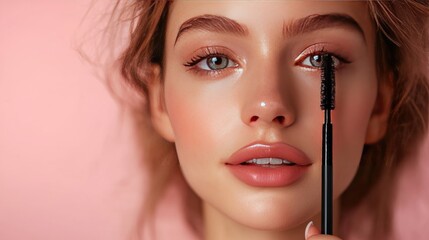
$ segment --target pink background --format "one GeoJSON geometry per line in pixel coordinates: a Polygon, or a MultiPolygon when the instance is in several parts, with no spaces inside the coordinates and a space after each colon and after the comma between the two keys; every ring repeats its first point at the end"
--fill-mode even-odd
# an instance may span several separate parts
{"type": "MultiPolygon", "coordinates": [[[[67,1],[26,1],[20,0],[12,1],[0,0],[0,240],[97,240],[123,240],[128,236],[142,199],[144,175],[139,166],[139,159],[133,139],[134,130],[127,116],[120,115],[118,106],[110,95],[104,83],[93,75],[91,68],[74,49],[79,34],[87,25],[79,25],[90,5],[91,0],[67,1]]],[[[429,160],[429,142],[427,141],[417,165],[409,166],[403,173],[395,223],[399,239],[427,239],[429,220],[429,160]]],[[[175,217],[165,221],[164,235],[175,233],[183,239],[191,239],[181,229],[175,217]]],[[[172,209],[166,209],[161,215],[178,215],[172,209]]]]}

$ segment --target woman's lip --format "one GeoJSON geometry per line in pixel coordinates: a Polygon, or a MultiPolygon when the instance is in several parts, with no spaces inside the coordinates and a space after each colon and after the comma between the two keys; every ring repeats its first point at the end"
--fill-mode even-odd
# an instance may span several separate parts
{"type": "Polygon", "coordinates": [[[300,150],[284,143],[264,144],[266,143],[254,143],[240,149],[232,155],[225,164],[236,178],[248,185],[258,187],[285,187],[299,180],[306,172],[312,164],[311,160],[300,150]],[[255,158],[278,158],[287,160],[295,163],[297,165],[274,165],[240,164],[242,163],[255,158]]]}
{"type": "Polygon", "coordinates": [[[225,164],[232,165],[238,165],[245,162],[253,159],[262,158],[278,158],[287,160],[301,166],[306,166],[312,164],[311,160],[300,150],[290,145],[283,143],[274,143],[270,144],[262,143],[252,143],[240,149],[231,155],[225,164]]]}
{"type": "Polygon", "coordinates": [[[290,166],[278,166],[272,167],[265,165],[266,166],[248,165],[226,165],[235,177],[246,184],[251,186],[258,187],[284,187],[292,184],[299,180],[306,172],[309,169],[309,165],[305,166],[298,165],[290,166]]]}

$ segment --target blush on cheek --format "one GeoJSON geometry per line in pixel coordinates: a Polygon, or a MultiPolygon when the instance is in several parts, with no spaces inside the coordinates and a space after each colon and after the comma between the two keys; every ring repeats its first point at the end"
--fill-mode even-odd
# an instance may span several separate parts
{"type": "Polygon", "coordinates": [[[196,143],[198,139],[192,140],[197,137],[197,133],[201,136],[205,132],[197,132],[201,127],[202,121],[199,117],[194,106],[187,104],[187,102],[180,98],[176,98],[172,97],[168,104],[168,112],[173,131],[175,135],[175,142],[183,142],[196,143]]]}
{"type": "Polygon", "coordinates": [[[200,152],[207,152],[213,145],[216,141],[217,136],[216,131],[221,128],[218,125],[219,113],[208,106],[208,99],[200,98],[198,94],[177,94],[181,91],[171,91],[166,102],[169,116],[173,131],[175,135],[175,139],[177,151],[187,155],[195,156],[200,154],[200,152]]]}
{"type": "Polygon", "coordinates": [[[376,81],[360,82],[354,79],[343,84],[338,94],[336,108],[333,112],[334,142],[333,141],[334,155],[334,179],[336,195],[340,194],[346,189],[353,179],[358,168],[361,158],[369,121],[373,110],[376,94],[376,81]],[[344,85],[350,82],[350,85],[344,85]]]}
{"type": "Polygon", "coordinates": [[[361,99],[357,99],[354,101],[350,101],[347,112],[344,117],[345,117],[345,123],[348,123],[349,126],[348,129],[353,132],[350,134],[356,134],[353,136],[358,136],[362,135],[362,137],[365,135],[368,127],[369,120],[370,120],[374,105],[374,97],[370,96],[366,96],[361,99]]]}

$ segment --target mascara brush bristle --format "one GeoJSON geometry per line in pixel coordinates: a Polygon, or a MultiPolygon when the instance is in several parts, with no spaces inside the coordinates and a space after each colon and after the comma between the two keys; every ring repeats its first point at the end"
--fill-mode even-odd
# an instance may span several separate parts
{"type": "Polygon", "coordinates": [[[321,77],[321,109],[324,110],[333,110],[335,107],[335,69],[334,62],[331,55],[327,54],[323,54],[322,56],[321,77]]]}

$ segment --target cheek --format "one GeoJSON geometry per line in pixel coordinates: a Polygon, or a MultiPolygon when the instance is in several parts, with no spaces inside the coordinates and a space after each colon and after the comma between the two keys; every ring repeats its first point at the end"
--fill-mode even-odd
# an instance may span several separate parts
{"type": "Polygon", "coordinates": [[[166,86],[166,106],[175,136],[175,140],[176,144],[186,143],[190,144],[189,150],[197,150],[201,147],[205,147],[208,143],[212,144],[221,143],[223,138],[226,137],[229,130],[228,122],[231,122],[229,118],[235,110],[233,106],[223,90],[216,90],[216,85],[209,89],[195,87],[191,84],[187,85],[185,84],[181,85],[175,84],[170,87],[166,86]]]}
{"type": "Polygon", "coordinates": [[[172,81],[180,81],[180,84],[177,82],[165,85],[166,106],[175,137],[176,148],[181,167],[184,174],[190,184],[197,182],[200,184],[208,178],[204,174],[220,174],[213,170],[221,166],[215,161],[210,161],[215,157],[224,156],[223,152],[232,151],[225,146],[225,139],[231,138],[230,134],[237,126],[233,126],[234,118],[236,118],[238,110],[230,98],[231,94],[225,91],[227,87],[218,82],[214,82],[207,85],[207,82],[201,83],[189,80],[181,82],[179,77],[172,81]],[[203,88],[201,84],[206,85],[203,88]]]}
{"type": "Polygon", "coordinates": [[[336,108],[333,113],[334,137],[334,151],[337,155],[334,155],[335,181],[342,185],[336,186],[340,191],[345,190],[354,177],[358,168],[360,161],[364,144],[369,121],[375,102],[377,91],[377,81],[375,76],[375,72],[368,67],[366,71],[361,71],[348,81],[338,82],[336,108]]]}

